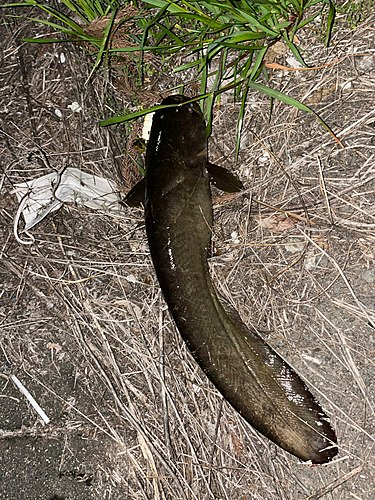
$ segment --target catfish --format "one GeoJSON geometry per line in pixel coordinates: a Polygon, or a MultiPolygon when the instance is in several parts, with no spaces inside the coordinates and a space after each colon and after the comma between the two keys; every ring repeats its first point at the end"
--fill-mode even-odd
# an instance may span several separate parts
{"type": "Polygon", "coordinates": [[[337,454],[336,437],[322,408],[301,379],[286,362],[261,338],[255,329],[246,326],[235,309],[215,290],[210,276],[207,258],[210,245],[213,222],[213,213],[210,183],[227,192],[239,192],[243,185],[231,172],[208,161],[206,129],[204,118],[198,104],[181,95],[171,95],[161,103],[167,107],[155,112],[146,153],[146,176],[128,194],[125,200],[131,207],[144,204],[146,229],[151,256],[162,292],[178,329],[194,358],[210,380],[229,403],[254,428],[285,450],[304,461],[319,464],[327,463],[337,454]]]}

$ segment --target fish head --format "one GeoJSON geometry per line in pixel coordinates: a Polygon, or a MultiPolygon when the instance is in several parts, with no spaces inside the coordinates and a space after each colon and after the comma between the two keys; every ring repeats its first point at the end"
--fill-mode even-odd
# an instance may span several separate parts
{"type": "Polygon", "coordinates": [[[181,95],[172,95],[163,100],[162,105],[171,106],[157,111],[154,116],[150,137],[150,147],[157,155],[159,150],[162,151],[167,147],[186,167],[194,167],[207,161],[207,142],[205,121],[201,110],[197,102],[187,102],[191,99],[181,95]]]}

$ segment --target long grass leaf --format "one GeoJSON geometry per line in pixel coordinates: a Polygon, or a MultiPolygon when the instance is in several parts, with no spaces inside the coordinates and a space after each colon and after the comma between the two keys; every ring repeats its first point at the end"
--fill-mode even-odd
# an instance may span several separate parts
{"type": "Polygon", "coordinates": [[[239,153],[241,137],[242,133],[243,123],[243,119],[244,117],[246,100],[248,92],[250,80],[248,80],[242,95],[241,105],[239,117],[237,122],[236,141],[236,151],[235,156],[237,161],[239,153]]]}
{"type": "Polygon", "coordinates": [[[252,45],[248,44],[244,45],[237,43],[238,44],[227,42],[222,42],[221,45],[223,47],[230,48],[242,51],[253,51],[260,50],[264,48],[264,46],[252,45]]]}
{"type": "Polygon", "coordinates": [[[186,70],[201,64],[203,64],[203,58],[202,58],[195,61],[193,61],[189,63],[184,64],[173,69],[173,71],[174,73],[186,70]]]}
{"type": "Polygon", "coordinates": [[[277,36],[280,34],[279,33],[272,30],[267,27],[259,22],[257,19],[245,12],[241,11],[241,16],[245,19],[252,25],[256,27],[261,31],[265,32],[273,36],[277,36]]]}
{"type": "MultiPolygon", "coordinates": [[[[49,44],[54,43],[58,43],[63,44],[61,43],[66,43],[66,39],[55,39],[43,38],[39,39],[35,38],[34,39],[30,39],[24,38],[26,39],[21,39],[21,41],[30,43],[49,44]]],[[[69,41],[72,42],[82,42],[84,38],[79,38],[73,39],[75,38],[70,38],[69,41]]],[[[89,41],[90,44],[93,41],[89,41]]]]}
{"type": "Polygon", "coordinates": [[[23,16],[13,15],[7,15],[7,17],[20,18],[25,19],[39,23],[49,26],[63,33],[75,36],[80,35],[86,36],[83,30],[81,30],[77,34],[77,32],[71,29],[69,29],[55,23],[41,19],[35,18],[31,18],[23,16]]]}
{"type": "Polygon", "coordinates": [[[174,14],[176,14],[182,11],[187,12],[189,12],[187,10],[175,4],[176,3],[165,2],[162,0],[144,0],[148,5],[161,9],[165,7],[170,12],[174,14]]]}
{"type": "Polygon", "coordinates": [[[325,40],[325,45],[328,47],[330,40],[331,35],[335,17],[336,13],[335,5],[334,5],[332,1],[330,1],[330,5],[328,17],[327,22],[327,30],[325,40]]]}
{"type": "Polygon", "coordinates": [[[254,90],[262,93],[280,101],[304,111],[314,114],[315,116],[334,139],[343,149],[345,149],[340,141],[330,128],[319,115],[310,108],[297,100],[280,92],[260,84],[253,82],[249,82],[248,87],[254,90]]]}
{"type": "Polygon", "coordinates": [[[264,38],[266,36],[265,33],[260,32],[244,31],[239,32],[241,33],[237,32],[233,33],[229,35],[228,34],[228,38],[231,38],[233,43],[248,41],[264,38]]]}
{"type": "Polygon", "coordinates": [[[179,38],[170,30],[163,26],[162,24],[158,23],[157,26],[166,34],[173,40],[181,47],[182,47],[185,45],[183,41],[179,38]]]}
{"type": "Polygon", "coordinates": [[[306,64],[302,58],[298,49],[295,44],[290,41],[286,32],[284,32],[284,40],[288,47],[291,51],[297,60],[301,64],[306,67],[307,66],[306,64]]]}
{"type": "Polygon", "coordinates": [[[174,105],[159,105],[132,113],[131,114],[114,117],[107,119],[99,120],[99,126],[107,126],[122,123],[126,121],[132,120],[153,112],[163,109],[171,107],[179,107],[188,103],[197,101],[208,98],[212,93],[205,93],[207,94],[200,95],[191,99],[180,104],[174,105]]]}
{"type": "Polygon", "coordinates": [[[249,87],[253,90],[258,91],[268,96],[279,100],[287,104],[295,107],[302,110],[311,113],[315,113],[312,109],[301,103],[295,99],[285,94],[270,88],[258,83],[253,82],[249,82],[249,87]]]}
{"type": "Polygon", "coordinates": [[[253,81],[263,62],[264,56],[266,53],[269,47],[265,47],[258,51],[259,52],[257,56],[257,58],[251,70],[249,75],[246,74],[245,77],[249,78],[249,80],[253,81]]]}
{"type": "Polygon", "coordinates": [[[112,13],[111,17],[105,29],[102,42],[99,50],[97,56],[94,66],[93,66],[89,75],[85,83],[86,84],[88,83],[96,69],[97,69],[101,62],[103,54],[107,46],[110,34],[117,12],[117,8],[115,8],[112,13]]]}

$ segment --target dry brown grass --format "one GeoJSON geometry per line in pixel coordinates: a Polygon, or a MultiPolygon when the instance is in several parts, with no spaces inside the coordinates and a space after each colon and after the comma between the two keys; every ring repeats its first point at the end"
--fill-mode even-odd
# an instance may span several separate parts
{"type": "MultiPolygon", "coordinates": [[[[0,358],[4,383],[0,405],[13,411],[14,424],[2,425],[1,438],[30,435],[70,442],[77,436],[102,443],[89,464],[94,478],[86,498],[177,499],[371,499],[374,495],[374,385],[375,181],[374,142],[375,58],[354,57],[312,73],[274,73],[271,85],[300,100],[315,99],[313,106],[346,144],[344,152],[313,118],[276,102],[269,122],[269,99],[250,94],[239,163],[233,168],[244,182],[247,192],[229,200],[215,191],[215,241],[222,254],[210,260],[216,286],[237,308],[246,322],[269,332],[266,339],[288,360],[318,397],[337,431],[340,455],[328,466],[308,468],[255,432],[221,398],[188,353],[166,309],[149,256],[141,211],[125,208],[120,216],[92,212],[80,206],[66,206],[33,229],[33,246],[19,246],[13,236],[13,217],[18,209],[11,191],[15,184],[70,165],[116,180],[121,191],[136,181],[136,171],[123,151],[136,155],[124,142],[127,129],[99,130],[97,116],[126,101],[107,79],[105,88],[100,77],[87,87],[83,85],[89,71],[82,49],[68,45],[39,47],[20,43],[17,39],[34,27],[11,20],[3,29],[3,64],[0,69],[1,157],[1,309],[0,358]],[[6,379],[14,372],[29,389],[52,420],[45,429],[6,379]],[[85,112],[73,115],[66,106],[76,100],[85,112]],[[53,113],[56,107],[64,113],[61,120],[53,113]],[[128,186],[120,185],[121,176],[127,175],[128,186]],[[60,63],[60,52],[65,53],[66,63],[60,63]],[[62,348],[47,348],[50,342],[62,348]]],[[[309,65],[318,66],[354,52],[374,54],[374,16],[353,33],[344,27],[335,33],[330,51],[307,33],[302,45],[311,56],[309,65]]],[[[210,146],[211,160],[226,166],[233,164],[235,125],[239,106],[225,99],[216,114],[210,146]]],[[[65,470],[64,453],[57,470],[65,470]]]]}

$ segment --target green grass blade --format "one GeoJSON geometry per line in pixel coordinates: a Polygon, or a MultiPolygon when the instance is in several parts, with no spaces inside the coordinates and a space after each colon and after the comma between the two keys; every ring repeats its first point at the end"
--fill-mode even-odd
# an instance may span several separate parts
{"type": "Polygon", "coordinates": [[[307,106],[301,103],[295,99],[290,97],[285,94],[260,84],[253,82],[249,82],[248,87],[253,90],[258,91],[270,97],[278,100],[306,112],[314,114],[315,116],[340,146],[343,148],[343,146],[339,140],[330,128],[319,115],[307,106]]]}
{"type": "Polygon", "coordinates": [[[318,10],[314,15],[309,18],[302,21],[298,23],[295,29],[295,32],[299,30],[305,26],[309,24],[321,14],[320,10],[319,12],[318,10]]]}
{"type": "Polygon", "coordinates": [[[146,4],[150,5],[151,7],[155,7],[161,9],[165,8],[166,6],[166,11],[167,10],[173,14],[177,14],[181,12],[188,12],[187,10],[182,8],[171,2],[165,2],[162,0],[144,0],[146,4]]]}
{"type": "Polygon", "coordinates": [[[307,66],[303,59],[302,58],[298,49],[295,44],[290,41],[286,32],[284,32],[284,40],[287,45],[297,60],[301,64],[305,67],[307,66]]]}
{"type": "Polygon", "coordinates": [[[258,51],[259,52],[257,56],[257,58],[251,70],[249,75],[245,74],[245,78],[250,78],[248,79],[252,81],[255,79],[256,75],[261,67],[263,63],[263,59],[269,47],[265,47],[258,51]]]}
{"type": "Polygon", "coordinates": [[[187,63],[173,69],[173,72],[179,72],[188,69],[190,69],[198,65],[202,65],[203,63],[203,58],[187,63]]]}
{"type": "Polygon", "coordinates": [[[79,1],[78,4],[68,0],[61,0],[63,4],[67,6],[71,11],[76,13],[81,19],[85,21],[86,24],[98,17],[98,13],[92,8],[94,7],[86,2],[85,1],[85,5],[81,6],[79,1]]]}
{"type": "MultiPolygon", "coordinates": [[[[39,39],[35,38],[36,39],[21,39],[21,41],[31,43],[47,44],[56,43],[66,43],[66,39],[53,39],[43,38],[39,39]]],[[[82,38],[70,38],[69,41],[72,42],[82,42],[82,38]]],[[[91,40],[89,43],[93,43],[91,40]]]]}
{"type": "Polygon", "coordinates": [[[253,90],[258,91],[268,96],[279,100],[287,104],[295,107],[302,110],[310,113],[314,113],[314,111],[305,105],[301,103],[295,99],[285,94],[260,84],[253,82],[249,82],[249,87],[253,90]]]}
{"type": "Polygon", "coordinates": [[[106,49],[110,34],[114,21],[115,17],[117,13],[117,8],[115,8],[112,13],[111,17],[105,29],[102,42],[99,50],[97,56],[95,63],[85,83],[86,84],[88,83],[96,69],[97,69],[101,62],[103,54],[106,49]]]}
{"type": "Polygon", "coordinates": [[[231,38],[233,43],[243,42],[265,38],[265,33],[259,32],[245,31],[241,31],[239,32],[235,32],[229,35],[228,34],[228,38],[231,38]]]}
{"type": "Polygon", "coordinates": [[[180,104],[174,105],[159,105],[132,113],[131,114],[114,117],[107,119],[99,120],[99,126],[106,126],[113,125],[121,123],[138,118],[152,112],[171,107],[179,107],[186,104],[208,98],[212,93],[208,93],[203,95],[197,96],[191,99],[180,104]]]}
{"type": "Polygon", "coordinates": [[[330,40],[333,26],[335,18],[336,12],[335,6],[331,0],[330,5],[329,12],[327,22],[327,30],[325,40],[325,45],[328,47],[330,40]]]}
{"type": "MultiPolygon", "coordinates": [[[[19,7],[32,6],[36,6],[38,5],[36,1],[32,0],[29,0],[29,1],[13,3],[3,4],[0,5],[0,8],[10,8],[19,7]]],[[[18,17],[20,16],[16,16],[14,17],[18,17]]]]}
{"type": "Polygon", "coordinates": [[[245,110],[246,99],[247,97],[249,86],[250,80],[248,80],[242,95],[240,112],[239,117],[237,122],[236,141],[236,151],[235,156],[237,162],[240,148],[241,134],[242,136],[243,121],[245,110]]]}
{"type": "Polygon", "coordinates": [[[170,39],[174,40],[180,47],[184,47],[184,42],[179,38],[170,30],[163,26],[162,24],[158,23],[157,22],[157,26],[161,29],[162,32],[170,37],[170,39]]]}
{"type": "Polygon", "coordinates": [[[241,14],[250,24],[257,28],[261,31],[273,36],[277,36],[280,34],[279,33],[272,30],[267,27],[259,22],[257,19],[250,15],[242,11],[241,14]]]}
{"type": "Polygon", "coordinates": [[[25,19],[39,23],[49,26],[63,33],[75,36],[79,36],[82,34],[83,38],[87,37],[82,29],[78,34],[76,31],[64,27],[55,23],[41,19],[35,18],[31,18],[23,16],[13,15],[7,15],[7,17],[20,18],[25,19]]]}

